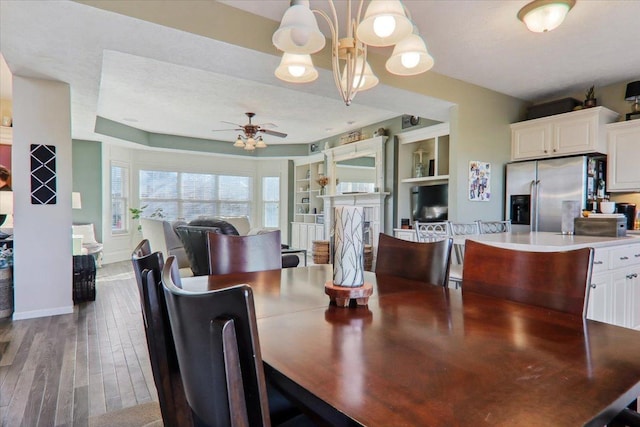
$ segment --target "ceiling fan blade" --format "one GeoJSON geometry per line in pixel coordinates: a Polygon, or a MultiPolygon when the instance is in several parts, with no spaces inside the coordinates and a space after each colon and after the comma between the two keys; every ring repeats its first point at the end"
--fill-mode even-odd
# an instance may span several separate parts
{"type": "Polygon", "coordinates": [[[215,129],[211,130],[214,132],[221,131],[243,131],[243,129],[239,128],[235,128],[231,129],[215,129]]]}
{"type": "Polygon", "coordinates": [[[275,131],[267,129],[261,129],[258,131],[269,135],[270,135],[283,138],[287,137],[287,134],[285,133],[275,131]]]}
{"type": "Polygon", "coordinates": [[[256,125],[262,128],[266,127],[267,128],[275,128],[279,127],[275,124],[271,123],[262,123],[264,124],[256,125]]]}
{"type": "Polygon", "coordinates": [[[227,121],[221,121],[221,123],[224,123],[239,127],[240,127],[244,126],[242,125],[235,123],[227,121]]]}

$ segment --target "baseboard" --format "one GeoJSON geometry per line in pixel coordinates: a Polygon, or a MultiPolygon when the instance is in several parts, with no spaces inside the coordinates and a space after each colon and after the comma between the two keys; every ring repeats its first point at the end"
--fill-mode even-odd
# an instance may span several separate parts
{"type": "Polygon", "coordinates": [[[52,308],[48,309],[19,312],[14,312],[12,318],[14,320],[21,320],[35,318],[43,317],[60,315],[73,313],[73,305],[69,306],[52,308]]]}

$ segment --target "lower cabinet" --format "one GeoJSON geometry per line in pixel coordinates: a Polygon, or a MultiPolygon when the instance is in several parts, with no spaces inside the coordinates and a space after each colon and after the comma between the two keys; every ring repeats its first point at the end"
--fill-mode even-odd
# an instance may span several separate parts
{"type": "Polygon", "coordinates": [[[313,241],[318,240],[326,240],[324,237],[324,224],[306,223],[292,222],[291,247],[299,249],[306,249],[310,256],[313,246],[313,241]]]}
{"type": "Polygon", "coordinates": [[[640,330],[640,244],[634,244],[608,249],[596,249],[594,259],[594,271],[591,282],[587,313],[589,319],[640,330]]]}

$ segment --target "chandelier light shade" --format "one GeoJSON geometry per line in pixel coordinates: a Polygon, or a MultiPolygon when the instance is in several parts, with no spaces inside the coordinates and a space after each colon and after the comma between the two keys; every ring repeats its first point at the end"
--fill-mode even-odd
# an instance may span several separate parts
{"type": "Polygon", "coordinates": [[[318,72],[313,65],[312,60],[309,54],[302,54],[284,53],[284,54],[280,63],[274,74],[281,80],[293,83],[307,83],[316,80],[318,76],[318,72]]]}
{"type": "Polygon", "coordinates": [[[310,54],[318,52],[324,47],[326,42],[324,36],[320,31],[316,20],[309,6],[309,0],[299,0],[291,2],[292,4],[283,16],[279,29],[273,34],[272,41],[277,48],[287,53],[302,54],[310,54]]]}
{"type": "Polygon", "coordinates": [[[633,102],[632,107],[632,112],[640,112],[640,81],[636,81],[627,84],[625,96],[625,100],[628,101],[633,102]]]}
{"type": "Polygon", "coordinates": [[[524,22],[528,29],[533,32],[548,32],[558,27],[564,20],[568,13],[575,4],[577,0],[534,0],[522,8],[518,13],[518,19],[524,22]]]}
{"type": "Polygon", "coordinates": [[[357,5],[355,19],[352,19],[352,0],[346,0],[347,20],[340,26],[334,0],[327,0],[330,10],[329,14],[321,10],[310,9],[308,0],[292,0],[291,5],[284,15],[279,28],[274,34],[272,40],[275,46],[284,52],[283,58],[275,73],[278,78],[286,82],[303,83],[315,80],[319,74],[313,66],[311,55],[324,47],[325,39],[319,32],[316,19],[313,14],[321,16],[328,24],[331,34],[332,69],[335,83],[346,105],[350,105],[356,94],[360,91],[369,89],[377,85],[378,81],[367,61],[367,46],[381,47],[397,45],[394,54],[397,58],[388,61],[386,67],[389,72],[402,76],[410,76],[430,70],[434,62],[408,16],[408,11],[399,0],[371,0],[361,20],[361,15],[364,8],[364,0],[356,1],[357,5]],[[346,34],[340,34],[339,28],[345,29],[346,34]]]}
{"type": "Polygon", "coordinates": [[[356,35],[359,40],[367,45],[379,47],[384,46],[389,46],[397,43],[412,33],[413,25],[411,21],[406,17],[402,3],[398,0],[372,0],[368,7],[364,17],[357,28],[356,35]]]}
{"type": "Polygon", "coordinates": [[[393,53],[386,63],[386,68],[390,73],[402,76],[407,76],[416,75],[427,71],[433,67],[434,63],[433,57],[428,53],[425,42],[417,33],[417,28],[415,32],[399,42],[394,48],[393,53]]]}

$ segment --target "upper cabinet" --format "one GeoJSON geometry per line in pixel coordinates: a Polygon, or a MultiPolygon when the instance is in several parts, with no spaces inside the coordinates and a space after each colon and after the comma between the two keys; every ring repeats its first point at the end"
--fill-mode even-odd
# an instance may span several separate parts
{"type": "Polygon", "coordinates": [[[606,126],[607,130],[608,147],[607,168],[607,191],[640,191],[640,169],[639,165],[640,153],[640,120],[632,120],[630,121],[613,123],[606,126]]]}
{"type": "Polygon", "coordinates": [[[512,138],[511,160],[537,159],[541,158],[590,153],[607,153],[606,129],[605,125],[618,119],[619,114],[604,107],[596,107],[587,109],[511,124],[512,138]]]}

